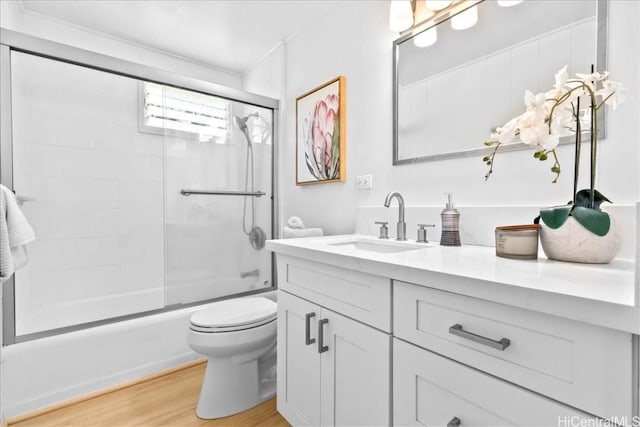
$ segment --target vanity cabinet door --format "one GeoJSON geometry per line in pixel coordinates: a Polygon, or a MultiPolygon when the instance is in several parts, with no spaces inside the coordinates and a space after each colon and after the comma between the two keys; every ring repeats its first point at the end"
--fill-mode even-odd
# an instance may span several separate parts
{"type": "Polygon", "coordinates": [[[278,356],[277,409],[294,426],[384,426],[390,424],[390,366],[391,336],[385,333],[281,290],[278,293],[278,329],[277,344],[278,356]]]}
{"type": "Polygon", "coordinates": [[[390,424],[390,362],[391,336],[387,334],[329,310],[323,309],[322,340],[326,348],[321,357],[321,403],[321,424],[325,426],[385,426],[390,424]]]}
{"type": "Polygon", "coordinates": [[[320,426],[320,354],[317,347],[317,325],[321,315],[319,306],[279,290],[278,295],[277,346],[277,410],[294,426],[320,426]]]}
{"type": "Polygon", "coordinates": [[[393,416],[394,426],[447,426],[451,427],[466,426],[537,426],[568,425],[576,421],[595,422],[593,417],[569,407],[451,360],[398,339],[393,339],[394,412],[393,416]]]}

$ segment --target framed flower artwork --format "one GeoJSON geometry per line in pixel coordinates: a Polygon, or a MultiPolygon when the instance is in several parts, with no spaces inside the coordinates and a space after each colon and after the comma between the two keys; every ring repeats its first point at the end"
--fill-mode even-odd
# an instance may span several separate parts
{"type": "Polygon", "coordinates": [[[321,183],[346,181],[346,166],[345,111],[346,99],[345,78],[340,76],[296,98],[296,185],[303,185],[321,183]]]}

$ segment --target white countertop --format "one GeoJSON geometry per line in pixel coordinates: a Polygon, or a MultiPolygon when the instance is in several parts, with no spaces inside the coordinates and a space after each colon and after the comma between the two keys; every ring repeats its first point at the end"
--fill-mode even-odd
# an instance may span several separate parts
{"type": "MultiPolygon", "coordinates": [[[[635,277],[635,265],[632,261],[618,260],[602,265],[560,262],[541,258],[537,260],[516,260],[497,257],[494,248],[477,246],[443,247],[436,244],[398,243],[416,247],[418,249],[391,253],[380,253],[332,244],[356,240],[378,242],[376,237],[359,235],[344,235],[267,241],[266,248],[277,253],[297,257],[444,290],[624,331],[640,334],[640,307],[634,307],[635,277]]],[[[390,245],[395,244],[393,240],[385,242],[390,245]]]]}

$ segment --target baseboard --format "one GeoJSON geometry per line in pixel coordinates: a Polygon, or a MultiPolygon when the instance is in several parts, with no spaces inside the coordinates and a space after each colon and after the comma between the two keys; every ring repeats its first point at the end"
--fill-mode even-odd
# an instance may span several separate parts
{"type": "Polygon", "coordinates": [[[19,423],[41,415],[102,396],[127,388],[131,387],[196,366],[206,363],[206,359],[203,358],[182,364],[178,366],[122,383],[80,396],[73,398],[10,418],[1,423],[0,427],[9,427],[13,424],[19,423]]]}

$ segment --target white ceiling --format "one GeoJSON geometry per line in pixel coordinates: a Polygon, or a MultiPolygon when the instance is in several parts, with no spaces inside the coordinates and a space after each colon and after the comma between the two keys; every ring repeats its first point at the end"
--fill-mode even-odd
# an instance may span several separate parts
{"type": "Polygon", "coordinates": [[[149,47],[212,66],[242,73],[255,65],[273,48],[322,16],[328,13],[338,0],[109,0],[20,0],[25,11],[43,15],[113,37],[149,47]]]}

